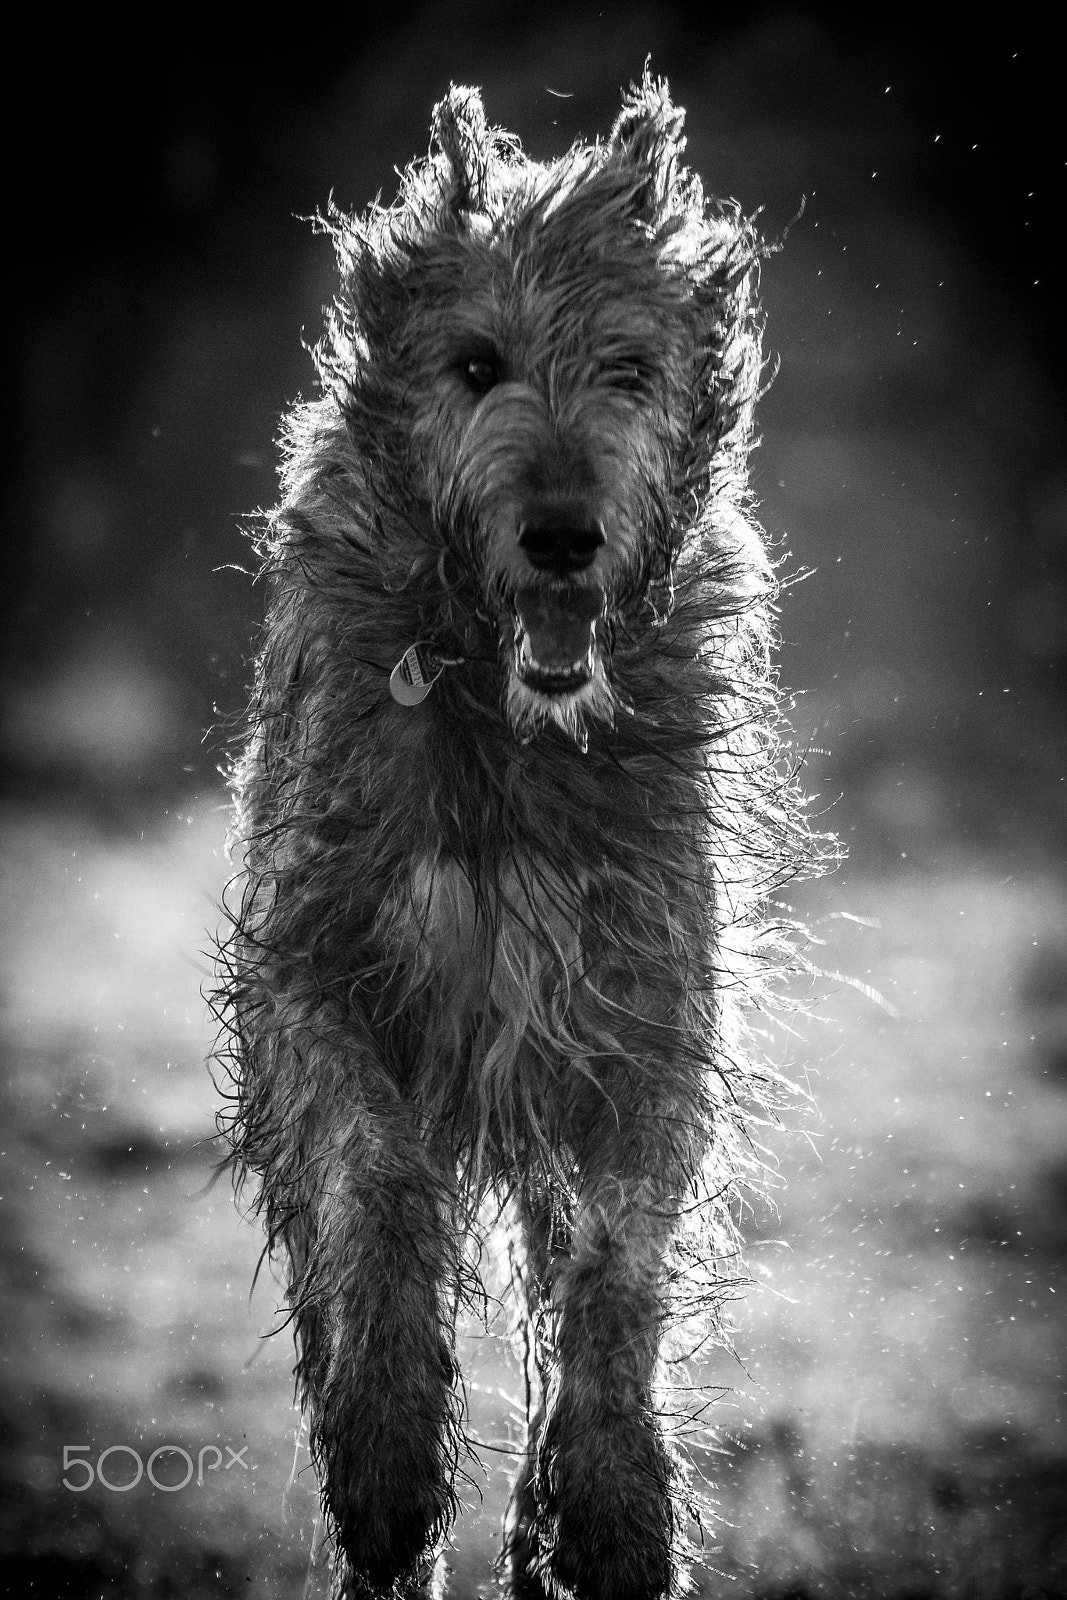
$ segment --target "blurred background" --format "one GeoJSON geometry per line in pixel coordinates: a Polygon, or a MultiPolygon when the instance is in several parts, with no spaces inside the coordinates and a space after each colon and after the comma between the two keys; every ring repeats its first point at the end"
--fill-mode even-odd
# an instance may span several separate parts
{"type": "MultiPolygon", "coordinates": [[[[204,983],[226,866],[225,723],[241,709],[261,601],[240,519],[273,502],[277,416],[314,382],[309,354],[334,284],[330,247],[304,221],[332,195],[349,209],[395,192],[395,168],[427,149],[430,109],[453,79],[482,85],[489,115],[542,157],[610,127],[623,88],[650,58],[688,112],[689,156],[711,191],[738,198],[785,247],[763,269],[769,356],[781,369],[763,402],[754,478],[765,524],[798,579],[782,596],[782,680],[820,814],[847,842],[848,863],[793,901],[818,938],[810,1011],[767,1027],[766,1048],[813,1097],[772,1140],[777,1205],[750,1218],[752,1290],[736,1308],[736,1356],[709,1356],[692,1380],[712,1399],[692,1454],[715,1487],[700,1594],[769,1600],[857,1596],[1038,1600],[1067,1594],[1067,1441],[1064,1430],[1063,1246],[1067,1235],[1067,936],[1064,846],[1067,499],[1061,246],[1065,164],[1060,47],[1027,7],[982,24],[896,10],[848,22],[820,8],[456,4],[287,16],[276,38],[258,16],[241,37],[186,17],[137,36],[97,16],[37,40],[7,101],[12,332],[0,715],[4,775],[0,917],[3,1174],[2,1592],[48,1596],[294,1596],[323,1589],[311,1558],[314,1490],[292,1408],[290,1343],[266,1267],[250,1292],[261,1243],[219,1179],[204,983]]],[[[520,1389],[498,1326],[464,1335],[472,1429],[481,1446],[451,1560],[459,1600],[488,1591],[520,1389]]]]}

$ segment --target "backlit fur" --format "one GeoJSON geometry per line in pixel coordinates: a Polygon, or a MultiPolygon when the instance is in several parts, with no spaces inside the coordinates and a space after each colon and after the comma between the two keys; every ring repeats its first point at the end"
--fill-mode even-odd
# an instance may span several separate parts
{"type": "Polygon", "coordinates": [[[667,1332],[696,1317],[714,1330],[722,1297],[737,1277],[735,1215],[741,1186],[759,1177],[751,1133],[776,1086],[741,1047],[737,1014],[780,960],[765,899],[812,851],[779,756],[770,650],[775,583],[745,486],[761,352],[755,289],[760,243],[735,206],[709,200],[682,161],[681,113],[646,73],[608,139],[541,166],[486,122],[477,92],[455,87],[436,109],[431,154],[406,170],[394,205],[323,218],[340,260],[340,291],[318,358],[322,393],[287,418],[281,500],[260,540],[269,595],[247,739],[235,773],[240,881],[217,994],[234,1089],[225,1124],[238,1174],[253,1177],[271,1249],[285,1266],[303,1399],[345,1594],[422,1595],[457,1510],[455,1475],[466,1445],[454,1337],[487,1205],[506,1212],[532,1393],[529,1439],[506,1524],[501,1580],[511,1595],[646,1600],[684,1590],[691,1491],[662,1413],[667,1332]],[[395,703],[389,672],[415,641],[439,675],[421,704],[395,703]]]}

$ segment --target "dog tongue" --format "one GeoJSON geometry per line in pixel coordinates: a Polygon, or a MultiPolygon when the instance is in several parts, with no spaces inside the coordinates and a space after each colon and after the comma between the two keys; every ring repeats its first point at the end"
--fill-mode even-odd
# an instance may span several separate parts
{"type": "Polygon", "coordinates": [[[532,586],[520,591],[515,598],[516,611],[528,642],[528,650],[532,663],[546,672],[567,673],[577,664],[584,664],[592,646],[594,624],[603,611],[603,596],[596,590],[587,587],[555,590],[532,586]]]}

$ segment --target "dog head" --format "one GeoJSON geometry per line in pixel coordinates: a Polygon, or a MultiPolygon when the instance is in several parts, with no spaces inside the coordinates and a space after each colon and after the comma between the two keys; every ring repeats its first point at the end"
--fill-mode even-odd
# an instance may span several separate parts
{"type": "Polygon", "coordinates": [[[525,159],[515,140],[488,127],[477,92],[455,87],[435,111],[431,156],[407,169],[396,205],[332,223],[341,256],[344,290],[323,367],[336,387],[385,524],[421,531],[431,547],[452,559],[474,610],[494,635],[501,670],[502,703],[514,735],[525,742],[553,722],[584,746],[589,722],[611,723],[628,698],[613,656],[619,632],[656,626],[670,609],[675,564],[686,541],[697,544],[712,501],[742,483],[760,348],[749,289],[756,242],[734,208],[705,202],[699,180],[682,166],[682,114],[649,74],[631,91],[609,139],[544,165],[525,159]]]}

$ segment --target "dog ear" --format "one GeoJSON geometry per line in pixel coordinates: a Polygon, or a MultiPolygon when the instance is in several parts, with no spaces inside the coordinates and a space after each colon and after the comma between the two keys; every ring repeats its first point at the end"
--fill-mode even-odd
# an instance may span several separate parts
{"type": "Polygon", "coordinates": [[[672,104],[666,79],[653,80],[646,61],[641,85],[633,85],[623,98],[622,109],[613,128],[608,147],[609,154],[620,166],[632,168],[634,174],[633,211],[637,219],[653,224],[677,208],[675,202],[686,188],[687,176],[680,163],[686,144],[683,131],[685,112],[672,104]]]}
{"type": "Polygon", "coordinates": [[[446,97],[436,105],[433,112],[431,153],[443,157],[446,171],[441,198],[443,212],[458,220],[461,214],[486,210],[489,170],[494,151],[494,137],[488,126],[480,93],[476,88],[452,85],[446,97]]]}

